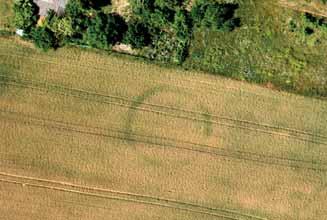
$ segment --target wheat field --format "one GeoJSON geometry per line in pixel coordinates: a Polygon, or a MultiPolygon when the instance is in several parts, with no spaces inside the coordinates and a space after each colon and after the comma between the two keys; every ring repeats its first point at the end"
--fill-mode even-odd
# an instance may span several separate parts
{"type": "Polygon", "coordinates": [[[96,51],[66,48],[44,53],[36,50],[30,45],[15,38],[0,38],[0,214],[6,219],[189,219],[251,219],[314,220],[327,218],[325,206],[327,202],[327,122],[327,102],[270,90],[262,87],[196,72],[150,64],[138,59],[96,51]]]}

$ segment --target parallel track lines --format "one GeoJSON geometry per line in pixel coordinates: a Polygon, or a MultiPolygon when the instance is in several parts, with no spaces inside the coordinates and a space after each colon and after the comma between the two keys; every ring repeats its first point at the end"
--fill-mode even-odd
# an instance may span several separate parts
{"type": "Polygon", "coordinates": [[[267,220],[264,218],[252,215],[246,214],[231,210],[204,206],[198,204],[185,202],[176,200],[163,198],[140,194],[126,192],[96,187],[86,186],[80,185],[64,182],[51,180],[32,177],[17,175],[4,172],[0,172],[0,176],[4,178],[0,178],[0,182],[1,182],[19,185],[26,187],[42,188],[44,189],[64,192],[77,194],[90,197],[94,197],[103,199],[116,200],[120,201],[129,202],[174,209],[179,210],[208,215],[225,219],[235,220],[246,219],[250,219],[267,220]]]}
{"type": "MultiPolygon", "coordinates": [[[[229,86],[221,87],[218,90],[217,85],[216,85],[208,81],[199,80],[183,79],[183,82],[187,82],[196,84],[196,85],[200,84],[209,86],[211,87],[203,87],[204,89],[214,91],[218,91],[220,92],[228,90],[235,92],[239,92],[243,94],[244,95],[253,95],[259,97],[263,97],[271,99],[276,99],[276,97],[275,96],[265,95],[258,93],[248,91],[238,88],[229,86]]],[[[7,54],[9,53],[0,53],[0,56],[6,56],[19,57],[31,59],[32,62],[33,61],[37,60],[39,63],[42,62],[44,63],[58,65],[57,61],[52,61],[44,59],[34,58],[32,59],[24,54],[22,53],[20,54],[16,53],[7,54]]],[[[98,67],[90,67],[89,65],[85,65],[80,63],[76,64],[72,64],[77,67],[81,67],[89,69],[107,71],[107,69],[98,67]]],[[[200,88],[188,87],[177,85],[169,84],[170,86],[181,87],[191,89],[198,89],[200,88]]],[[[76,60],[69,58],[65,57],[64,59],[69,59],[73,62],[81,62],[80,60],[76,60]]],[[[167,84],[167,82],[162,81],[158,81],[150,80],[153,82],[163,83],[167,84]]],[[[321,100],[315,99],[310,100],[313,102],[321,102],[321,100]]],[[[304,99],[302,98],[304,97],[298,97],[294,96],[291,94],[286,94],[293,97],[304,99]]],[[[110,66],[104,63],[100,65],[102,66],[106,66],[110,67],[110,66]]],[[[51,59],[54,59],[50,56],[47,56],[51,59]]],[[[15,48],[17,47],[13,47],[11,48],[15,48]]],[[[72,65],[71,62],[70,65],[72,65]]],[[[289,98],[288,101],[290,101],[289,98]]]]}
{"type": "MultiPolygon", "coordinates": [[[[133,103],[136,103],[144,105],[153,107],[157,107],[169,110],[173,110],[188,113],[196,114],[201,115],[205,115],[222,120],[237,122],[252,125],[258,126],[270,129],[273,129],[301,134],[306,135],[319,137],[327,139],[327,136],[325,136],[318,134],[313,134],[313,133],[301,130],[283,127],[266,124],[262,123],[258,123],[246,120],[236,119],[228,117],[215,115],[208,113],[197,111],[192,110],[173,107],[162,105],[144,102],[139,102],[135,100],[130,99],[126,97],[121,97],[108,94],[104,94],[92,91],[89,91],[81,89],[73,88],[69,88],[54,84],[48,83],[43,83],[46,86],[47,85],[51,86],[65,90],[69,89],[69,90],[78,92],[95,96],[108,98],[112,98],[133,103]]],[[[39,82],[31,80],[24,80],[25,79],[20,80],[16,78],[10,77],[6,77],[7,79],[11,80],[15,83],[20,83],[21,81],[25,81],[26,84],[30,83],[30,86],[32,83],[41,84],[43,82],[39,82]]],[[[0,76],[5,77],[4,74],[3,76],[0,72],[0,76]]]]}
{"type": "Polygon", "coordinates": [[[72,193],[82,195],[84,196],[95,197],[103,199],[116,200],[120,201],[136,203],[154,206],[164,207],[165,208],[170,208],[185,211],[213,216],[232,220],[239,220],[239,218],[236,218],[230,217],[226,215],[222,215],[209,212],[193,210],[194,209],[182,208],[173,206],[159,203],[151,202],[144,201],[135,199],[129,199],[112,196],[109,196],[93,193],[84,192],[82,191],[65,189],[60,187],[50,187],[45,185],[37,184],[33,184],[15,181],[0,179],[0,182],[11,183],[11,184],[22,185],[26,187],[41,188],[49,190],[59,191],[67,193],[72,193]]]}
{"type": "Polygon", "coordinates": [[[0,115],[2,119],[25,124],[31,126],[38,126],[65,131],[96,136],[106,138],[118,139],[118,140],[135,142],[160,147],[165,147],[205,154],[244,161],[248,161],[262,164],[279,166],[291,168],[305,169],[322,172],[326,172],[327,170],[325,167],[327,164],[321,162],[317,162],[293,159],[255,153],[242,151],[232,151],[217,147],[184,141],[168,138],[164,138],[153,136],[141,135],[130,133],[127,138],[126,132],[113,129],[108,129],[96,127],[92,127],[45,119],[5,110],[0,110],[0,112],[7,114],[14,115],[15,117],[10,118],[0,115]]]}
{"type": "Polygon", "coordinates": [[[209,114],[191,110],[165,106],[155,104],[138,102],[124,97],[112,96],[74,88],[69,88],[54,84],[45,83],[22,79],[18,81],[16,78],[5,78],[10,81],[6,82],[7,85],[22,87],[24,88],[46,92],[54,92],[61,95],[67,96],[67,95],[78,98],[101,103],[119,106],[125,108],[158,114],[170,117],[196,121],[210,123],[231,128],[235,128],[273,135],[281,136],[307,142],[318,144],[326,145],[327,136],[325,136],[304,131],[288,128],[279,127],[271,125],[236,119],[209,114]],[[162,111],[162,109],[183,113],[188,115],[180,115],[162,111]],[[147,106],[148,108],[132,106],[133,102],[142,105],[147,106]],[[208,120],[200,117],[204,115],[217,119],[215,120],[208,120]],[[159,110],[154,109],[152,108],[158,108],[159,110]],[[316,139],[322,139],[320,140],[314,140],[316,139]],[[110,100],[103,100],[108,99],[110,100]]]}

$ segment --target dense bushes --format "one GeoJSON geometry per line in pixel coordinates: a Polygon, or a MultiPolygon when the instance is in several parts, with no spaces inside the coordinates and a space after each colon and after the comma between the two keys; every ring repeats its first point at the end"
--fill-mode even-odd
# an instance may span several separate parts
{"type": "Polygon", "coordinates": [[[111,0],[80,0],[81,3],[83,8],[89,9],[91,8],[95,9],[99,9],[104,6],[106,6],[110,4],[111,4],[111,0]]]}
{"type": "Polygon", "coordinates": [[[325,18],[319,17],[313,15],[308,13],[303,13],[305,14],[302,14],[301,18],[297,20],[290,20],[289,25],[289,30],[295,34],[302,43],[307,45],[310,46],[320,45],[322,42],[321,38],[322,39],[326,38],[327,36],[327,21],[325,18]]]}
{"type": "Polygon", "coordinates": [[[183,0],[130,0],[130,13],[126,21],[119,15],[102,10],[102,7],[110,4],[110,0],[103,1],[89,0],[70,0],[66,6],[65,13],[63,17],[58,16],[54,11],[49,11],[45,20],[36,27],[37,15],[37,8],[32,0],[18,0],[15,7],[15,11],[17,15],[17,26],[26,29],[30,28],[32,33],[31,37],[37,46],[45,50],[62,46],[68,43],[81,44],[96,48],[109,49],[116,43],[123,42],[130,45],[135,49],[141,49],[138,54],[154,59],[166,62],[181,63],[186,59],[191,39],[194,26],[199,27],[204,27],[217,30],[230,31],[239,25],[239,19],[233,17],[238,5],[228,4],[221,4],[213,1],[197,0],[191,11],[185,10],[189,1],[183,0]]]}
{"type": "MultiPolygon", "coordinates": [[[[214,1],[196,0],[190,13],[186,8],[189,1],[179,0],[131,0],[132,10],[132,17],[142,22],[153,37],[151,48],[147,54],[149,58],[155,59],[167,62],[181,63],[186,59],[192,35],[193,26],[210,28],[210,29],[222,31],[231,31],[240,25],[240,19],[234,17],[235,11],[239,6],[236,4],[222,4],[214,1]]],[[[135,35],[137,38],[139,35],[135,35]]]]}
{"type": "Polygon", "coordinates": [[[305,13],[304,15],[305,25],[306,23],[307,27],[309,27],[313,29],[323,29],[327,30],[327,23],[326,18],[320,18],[316,17],[311,14],[307,13],[305,13]]]}
{"type": "Polygon", "coordinates": [[[235,28],[240,26],[240,19],[234,17],[235,11],[238,7],[238,4],[230,4],[229,3],[223,4],[218,3],[214,1],[202,0],[198,0],[192,8],[191,13],[192,17],[194,21],[195,25],[212,29],[220,30],[225,31],[231,31],[235,28]]]}
{"type": "Polygon", "coordinates": [[[128,29],[125,35],[124,39],[124,43],[129,44],[134,48],[138,48],[138,49],[142,48],[151,44],[153,39],[148,26],[147,26],[142,22],[138,20],[134,19],[134,20],[129,21],[128,25],[128,29]]]}
{"type": "Polygon", "coordinates": [[[36,25],[38,17],[38,8],[33,1],[34,0],[16,0],[14,4],[13,10],[14,10],[15,17],[14,18],[15,26],[20,29],[24,30],[26,34],[30,33],[32,28],[36,25]]]}
{"type": "Polygon", "coordinates": [[[136,27],[130,27],[131,33],[129,29],[127,38],[131,39],[140,37],[145,40],[144,45],[149,46],[149,50],[147,51],[146,56],[152,59],[155,59],[166,62],[182,63],[186,56],[190,40],[191,34],[192,23],[189,18],[189,13],[184,8],[184,0],[144,0],[146,1],[137,0],[135,1],[131,1],[132,11],[132,18],[143,24],[139,27],[147,31],[142,33],[138,31],[133,31],[136,27]]]}
{"type": "Polygon", "coordinates": [[[31,33],[31,37],[33,40],[36,46],[44,50],[45,51],[51,48],[56,48],[57,46],[57,41],[54,34],[51,30],[46,27],[36,27],[38,28],[34,28],[31,33]]]}
{"type": "Polygon", "coordinates": [[[107,49],[116,43],[122,40],[124,32],[126,31],[126,25],[124,21],[120,16],[113,14],[106,14],[99,12],[89,21],[88,27],[83,37],[83,42],[91,47],[107,49]]]}
{"type": "Polygon", "coordinates": [[[84,8],[83,7],[82,3],[78,0],[70,0],[67,4],[65,10],[65,16],[71,20],[72,24],[73,33],[72,35],[73,39],[78,39],[82,38],[82,34],[86,29],[89,18],[86,14],[86,9],[84,8]]]}

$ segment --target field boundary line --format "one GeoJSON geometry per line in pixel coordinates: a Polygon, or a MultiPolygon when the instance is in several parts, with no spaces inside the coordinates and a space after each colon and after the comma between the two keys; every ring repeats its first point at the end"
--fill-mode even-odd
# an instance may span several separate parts
{"type": "MultiPolygon", "coordinates": [[[[139,135],[133,134],[128,139],[124,136],[114,135],[106,133],[102,133],[97,131],[83,130],[83,127],[77,128],[67,126],[63,125],[49,125],[49,121],[45,119],[37,119],[37,122],[29,121],[24,121],[17,119],[13,119],[8,119],[9,120],[31,126],[38,126],[65,131],[102,137],[116,139],[124,141],[130,141],[138,143],[142,143],[162,147],[166,147],[173,148],[181,150],[185,150],[193,152],[200,153],[208,154],[212,156],[217,156],[225,158],[234,159],[242,161],[248,161],[268,165],[272,165],[284,167],[301,169],[305,169],[322,172],[326,172],[327,169],[323,168],[317,168],[312,166],[317,165],[327,165],[324,163],[315,163],[311,161],[288,159],[290,158],[283,158],[271,156],[259,155],[255,153],[248,152],[234,151],[226,151],[225,149],[211,146],[192,143],[189,143],[192,147],[188,147],[176,145],[179,141],[178,140],[170,139],[173,143],[165,143],[156,141],[161,137],[151,137],[150,140],[142,139],[136,137],[139,135]],[[305,164],[311,165],[310,167],[306,166],[302,166],[305,164]],[[293,163],[299,163],[297,164],[291,164],[293,163]],[[304,163],[301,166],[300,163],[304,163]]],[[[5,111],[1,110],[1,112],[10,113],[5,111]]],[[[30,121],[34,118],[29,117],[30,121]]],[[[186,144],[185,142],[181,141],[182,144],[186,144]]],[[[84,126],[84,130],[88,128],[84,126]]],[[[11,114],[17,114],[16,112],[11,114]]],[[[0,117],[5,118],[1,116],[0,117]]]]}
{"type": "MultiPolygon", "coordinates": [[[[198,210],[190,209],[185,209],[181,207],[176,207],[179,205],[189,206],[189,207],[206,209],[211,211],[222,212],[236,215],[249,218],[254,219],[266,220],[266,218],[262,218],[257,216],[246,214],[231,210],[227,209],[222,209],[204,206],[192,203],[189,203],[171,199],[167,199],[159,197],[153,197],[153,196],[127,192],[115,190],[96,187],[82,185],[65,182],[39,178],[19,175],[15,174],[8,173],[0,171],[0,176],[9,177],[25,180],[28,180],[37,182],[54,184],[62,186],[71,187],[75,189],[89,190],[95,192],[106,192],[115,194],[120,195],[132,196],[137,199],[128,199],[128,201],[135,202],[144,202],[150,205],[157,205],[159,206],[166,205],[162,203],[168,203],[167,207],[180,209],[192,212],[195,212],[212,215],[213,214],[218,217],[226,217],[217,213],[203,212],[198,210]],[[147,199],[151,199],[159,202],[155,203],[147,201],[138,200],[137,197],[147,199]],[[176,205],[174,208],[173,204],[176,205]]],[[[96,194],[94,195],[105,196],[107,199],[107,195],[96,194]]],[[[124,200],[126,198],[112,197],[115,198],[124,200]]],[[[60,188],[67,191],[71,189],[60,188]]],[[[47,187],[52,188],[52,186],[44,186],[47,187]]],[[[82,191],[78,191],[78,192],[86,193],[82,191]]],[[[239,219],[237,218],[230,218],[233,219],[239,219]]],[[[26,185],[31,183],[25,183],[26,185]]],[[[21,184],[24,185],[24,183],[21,184]]],[[[58,187],[53,187],[56,188],[58,187]]]]}
{"type": "MultiPolygon", "coordinates": [[[[255,125],[261,127],[268,129],[267,130],[260,128],[251,127],[251,126],[240,125],[236,123],[226,123],[215,120],[211,120],[195,117],[184,115],[178,115],[164,111],[156,110],[150,109],[152,108],[136,107],[129,104],[132,103],[136,103],[132,100],[126,101],[130,103],[122,103],[126,100],[121,100],[121,103],[117,102],[105,100],[98,100],[94,99],[94,97],[118,99],[117,97],[111,97],[107,95],[101,95],[96,93],[70,88],[60,86],[53,84],[51,89],[51,84],[41,83],[45,85],[41,86],[34,86],[33,83],[6,82],[6,84],[25,88],[45,92],[47,93],[59,88],[66,91],[54,91],[55,93],[60,95],[69,96],[77,98],[100,103],[114,105],[119,106],[125,108],[131,109],[163,115],[169,117],[202,122],[205,122],[227,127],[237,129],[242,129],[271,135],[275,135],[279,136],[293,139],[306,142],[325,145],[327,146],[326,142],[319,140],[313,140],[309,138],[301,137],[294,134],[288,133],[282,133],[277,131],[269,130],[269,128],[273,130],[273,127],[269,127],[262,125],[253,123],[249,125],[255,125]],[[76,92],[78,94],[72,94],[76,92]],[[90,98],[93,96],[93,99],[90,98]]],[[[315,138],[327,139],[327,137],[320,135],[311,134],[302,132],[301,133],[294,131],[289,130],[288,132],[293,132],[299,135],[303,135],[308,136],[315,138]]],[[[246,122],[238,121],[235,118],[233,122],[247,123],[246,122]]],[[[198,114],[195,112],[187,112],[192,114],[198,114]]],[[[165,107],[168,109],[171,107],[165,107]]],[[[211,114],[205,114],[209,116],[211,114]]],[[[216,117],[213,114],[212,117],[216,117]]],[[[274,128],[277,129],[278,127],[274,128]]]]}

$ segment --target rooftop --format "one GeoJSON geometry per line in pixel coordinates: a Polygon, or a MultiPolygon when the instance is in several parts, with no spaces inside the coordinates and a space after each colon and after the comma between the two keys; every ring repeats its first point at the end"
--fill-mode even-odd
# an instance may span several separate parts
{"type": "Polygon", "coordinates": [[[45,16],[50,9],[54,10],[57,14],[62,15],[64,12],[65,7],[68,1],[69,0],[34,0],[34,2],[38,5],[39,9],[39,15],[41,16],[45,16]]]}

